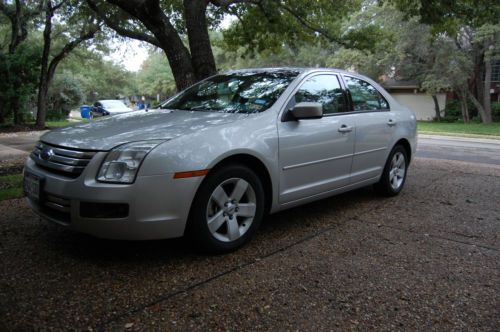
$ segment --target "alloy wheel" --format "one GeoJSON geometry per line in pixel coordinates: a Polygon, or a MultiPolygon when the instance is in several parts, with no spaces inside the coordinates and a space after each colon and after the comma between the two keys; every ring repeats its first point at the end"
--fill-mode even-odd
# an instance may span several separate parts
{"type": "Polygon", "coordinates": [[[405,158],[404,154],[398,151],[394,155],[391,161],[391,163],[389,175],[389,179],[392,189],[396,191],[400,188],[403,183],[406,171],[406,165],[405,158]]]}
{"type": "Polygon", "coordinates": [[[247,232],[254,220],[257,208],[257,201],[254,189],[246,180],[239,178],[231,178],[224,181],[214,189],[209,199],[206,212],[206,219],[209,231],[218,240],[224,242],[231,242],[237,240],[247,232]]]}

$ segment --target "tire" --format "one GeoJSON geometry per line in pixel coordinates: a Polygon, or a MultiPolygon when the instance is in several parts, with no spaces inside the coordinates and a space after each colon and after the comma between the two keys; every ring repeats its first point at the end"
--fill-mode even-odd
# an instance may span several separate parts
{"type": "Polygon", "coordinates": [[[406,150],[402,145],[396,145],[392,150],[387,160],[380,181],[374,185],[375,190],[379,193],[385,196],[395,196],[399,194],[403,188],[406,180],[408,165],[408,158],[406,150]]]}
{"type": "Polygon", "coordinates": [[[233,251],[247,243],[258,228],[263,218],[265,201],[263,185],[256,174],[250,169],[242,165],[234,164],[217,169],[209,173],[201,185],[194,199],[190,212],[187,231],[188,236],[199,251],[213,253],[225,253],[233,251]]]}

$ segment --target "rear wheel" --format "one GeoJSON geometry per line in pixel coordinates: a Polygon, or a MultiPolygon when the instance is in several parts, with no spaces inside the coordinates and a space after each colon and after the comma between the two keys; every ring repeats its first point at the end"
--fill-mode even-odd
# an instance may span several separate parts
{"type": "Polygon", "coordinates": [[[262,184],[256,174],[250,169],[242,165],[234,164],[217,169],[208,175],[202,184],[196,196],[191,209],[188,231],[200,250],[220,253],[232,251],[244,245],[251,237],[261,222],[264,212],[264,192],[262,184]]]}
{"type": "Polygon", "coordinates": [[[408,163],[407,153],[404,147],[400,145],[396,145],[391,152],[386,163],[382,176],[379,182],[374,186],[377,191],[382,194],[386,196],[394,196],[398,194],[403,188],[406,179],[408,163]]]}

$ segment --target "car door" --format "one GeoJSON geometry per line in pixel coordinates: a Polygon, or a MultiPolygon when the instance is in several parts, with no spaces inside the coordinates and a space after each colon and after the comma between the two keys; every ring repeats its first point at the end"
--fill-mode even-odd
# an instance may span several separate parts
{"type": "Polygon", "coordinates": [[[347,109],[347,96],[337,75],[324,73],[311,75],[305,78],[295,91],[287,104],[287,111],[299,102],[318,102],[322,104],[324,114],[322,118],[297,120],[289,116],[284,116],[278,123],[279,146],[280,188],[280,203],[282,204],[323,193],[344,186],[348,185],[354,147],[355,128],[352,115],[343,114],[347,109]]]}
{"type": "Polygon", "coordinates": [[[396,124],[396,120],[394,112],[390,110],[389,104],[379,91],[371,84],[366,81],[356,77],[348,75],[342,75],[350,95],[356,133],[351,174],[351,183],[357,183],[372,180],[380,176],[386,161],[387,156],[392,142],[396,124]]]}

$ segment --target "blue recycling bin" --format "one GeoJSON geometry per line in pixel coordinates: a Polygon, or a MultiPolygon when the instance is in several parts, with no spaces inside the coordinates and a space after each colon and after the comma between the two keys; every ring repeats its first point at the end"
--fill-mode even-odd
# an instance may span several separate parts
{"type": "Polygon", "coordinates": [[[90,119],[91,106],[85,105],[81,105],[80,108],[81,117],[84,118],[90,119]]]}

